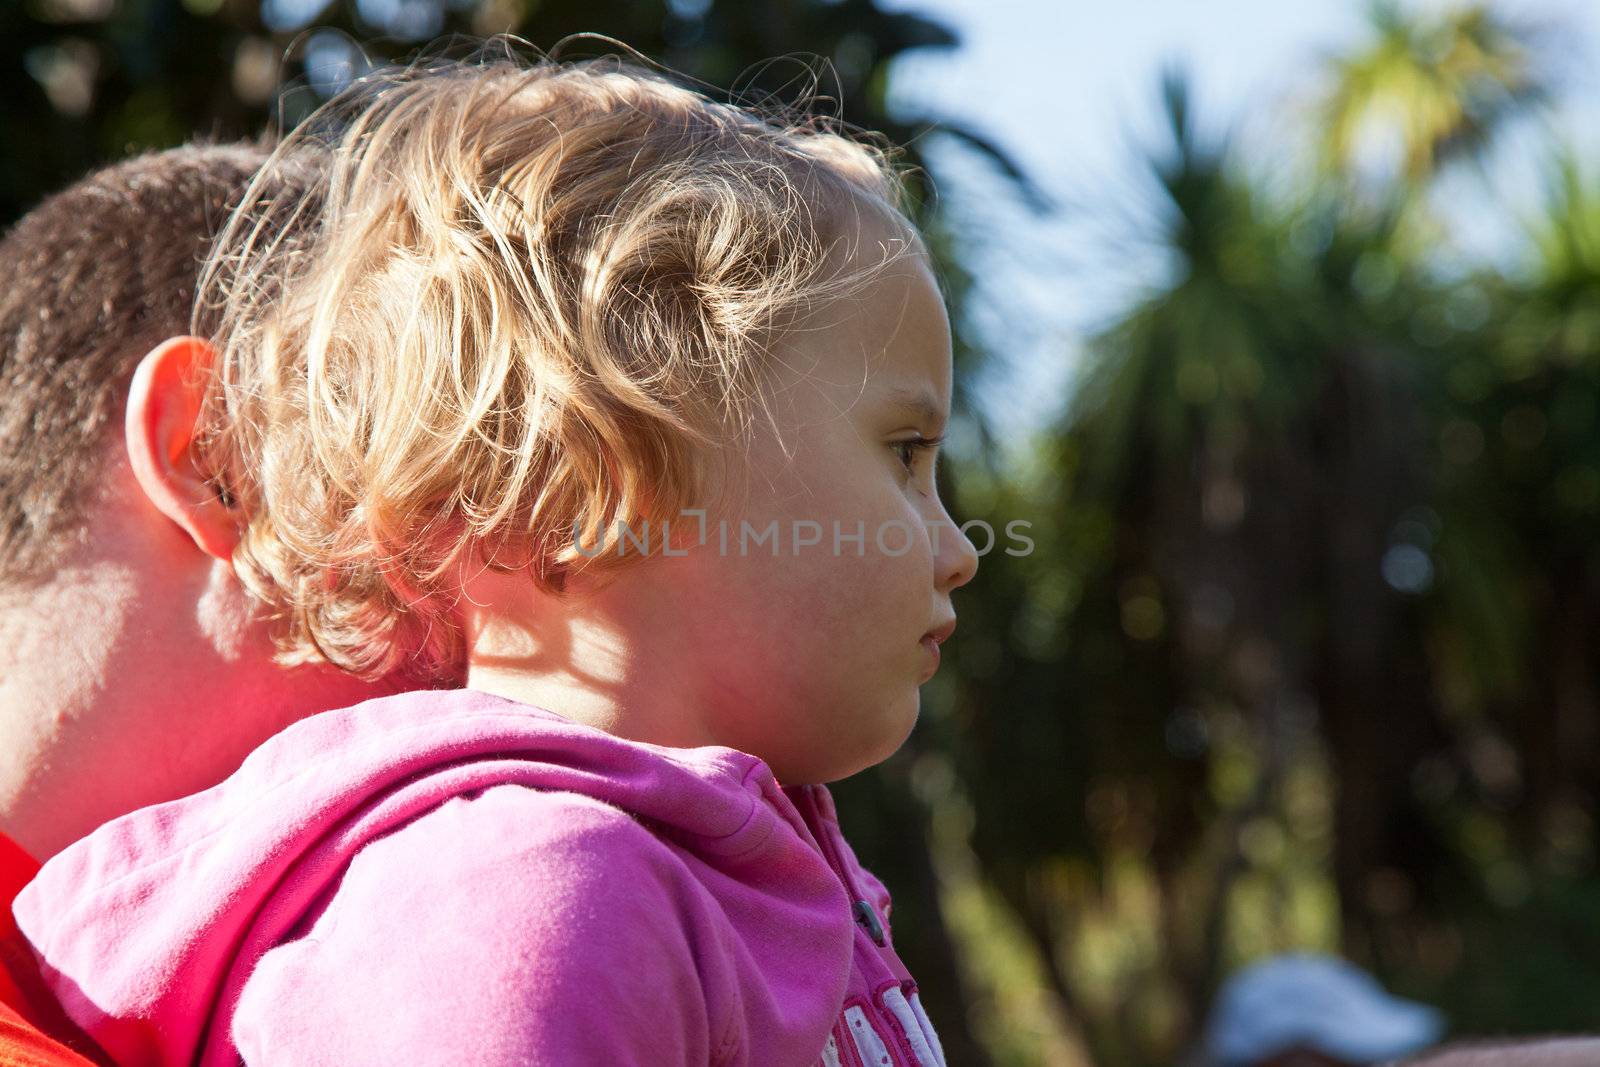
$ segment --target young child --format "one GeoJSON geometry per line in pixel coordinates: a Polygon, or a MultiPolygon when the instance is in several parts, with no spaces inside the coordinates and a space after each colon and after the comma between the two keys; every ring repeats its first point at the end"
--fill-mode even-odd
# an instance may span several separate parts
{"type": "Polygon", "coordinates": [[[51,860],[15,905],[64,1007],[121,1064],[942,1065],[938,1040],[888,934],[889,894],[853,857],[824,785],[886,759],[905,740],[954,619],[950,593],[974,576],[977,554],[938,501],[933,458],[951,403],[950,331],[925,249],[897,205],[900,187],[886,154],[813,122],[778,123],[612,60],[436,66],[371,78],[279,151],[329,152],[332,164],[291,245],[240,224],[218,246],[211,292],[229,305],[206,405],[204,461],[239,522],[226,550],[240,579],[277,611],[286,660],[324,659],[369,676],[417,658],[447,675],[465,663],[467,689],[409,693],[307,718],[269,740],[219,787],[114,821],[51,860]]]}

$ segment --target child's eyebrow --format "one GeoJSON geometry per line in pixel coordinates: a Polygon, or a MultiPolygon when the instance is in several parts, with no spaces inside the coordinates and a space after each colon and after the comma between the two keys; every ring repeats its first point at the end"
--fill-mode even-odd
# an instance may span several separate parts
{"type": "Polygon", "coordinates": [[[886,398],[888,404],[901,412],[912,415],[935,425],[942,425],[948,416],[943,405],[939,403],[930,389],[900,386],[889,391],[886,398]]]}

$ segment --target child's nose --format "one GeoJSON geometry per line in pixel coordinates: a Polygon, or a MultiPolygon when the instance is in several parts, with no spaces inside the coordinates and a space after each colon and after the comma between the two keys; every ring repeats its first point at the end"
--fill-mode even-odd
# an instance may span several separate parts
{"type": "Polygon", "coordinates": [[[979,554],[968,534],[946,518],[955,536],[940,539],[935,560],[938,588],[946,593],[965,585],[973,579],[978,568],[979,554]]]}

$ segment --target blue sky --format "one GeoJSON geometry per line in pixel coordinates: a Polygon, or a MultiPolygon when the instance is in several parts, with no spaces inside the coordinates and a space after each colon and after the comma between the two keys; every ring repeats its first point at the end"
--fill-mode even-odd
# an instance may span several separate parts
{"type": "MultiPolygon", "coordinates": [[[[1156,136],[1160,115],[1156,85],[1163,65],[1176,61],[1189,71],[1201,115],[1212,128],[1235,127],[1258,156],[1291,151],[1293,116],[1316,87],[1323,56],[1362,41],[1364,0],[880,0],[883,6],[928,12],[953,27],[964,41],[958,50],[908,56],[893,70],[891,100],[896,107],[960,119],[994,136],[1063,206],[1059,219],[1040,219],[993,197],[965,198],[964,214],[987,248],[977,259],[990,285],[977,322],[1012,360],[1014,372],[999,376],[986,399],[990,409],[1015,418],[1019,430],[1046,417],[1068,391],[1081,337],[1159,275],[1160,263],[1117,244],[1117,236],[1138,228],[1126,209],[1139,182],[1137,145],[1156,136]]],[[[1497,6],[1507,14],[1570,26],[1564,42],[1574,58],[1555,124],[1591,149],[1600,143],[1600,78],[1586,69],[1600,66],[1600,3],[1595,0],[1503,0],[1497,6]]],[[[1462,243],[1492,253],[1506,243],[1505,219],[1538,198],[1534,172],[1522,142],[1505,145],[1491,168],[1491,184],[1464,179],[1446,188],[1453,203],[1461,204],[1462,243]],[[1502,210],[1481,212],[1485,200],[1502,210]]],[[[971,164],[948,153],[933,156],[950,185],[983,180],[971,164]]],[[[1413,0],[1412,7],[1442,8],[1452,0],[1413,0]]]]}

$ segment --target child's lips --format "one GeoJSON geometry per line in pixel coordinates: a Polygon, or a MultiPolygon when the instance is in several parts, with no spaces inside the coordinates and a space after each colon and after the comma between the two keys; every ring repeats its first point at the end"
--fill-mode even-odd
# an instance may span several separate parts
{"type": "Polygon", "coordinates": [[[931,665],[922,679],[924,681],[932,677],[938,668],[941,655],[939,646],[952,635],[956,627],[956,620],[952,617],[932,629],[921,638],[921,643],[929,652],[931,656],[931,665]]]}

